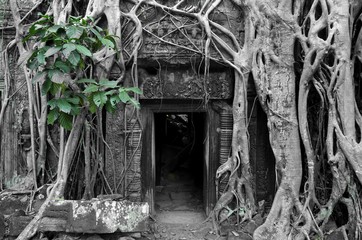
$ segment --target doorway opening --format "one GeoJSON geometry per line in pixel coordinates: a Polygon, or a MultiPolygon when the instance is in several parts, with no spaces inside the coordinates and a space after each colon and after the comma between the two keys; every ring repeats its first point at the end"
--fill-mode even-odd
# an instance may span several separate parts
{"type": "Polygon", "coordinates": [[[155,185],[155,208],[156,212],[167,211],[204,211],[203,197],[205,168],[206,156],[205,157],[206,135],[206,118],[205,113],[197,112],[187,112],[183,113],[154,113],[155,133],[155,168],[156,172],[155,185]]]}

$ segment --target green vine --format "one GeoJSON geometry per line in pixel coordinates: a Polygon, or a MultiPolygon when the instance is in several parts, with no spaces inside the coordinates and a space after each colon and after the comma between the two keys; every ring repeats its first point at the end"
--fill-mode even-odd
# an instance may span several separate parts
{"type": "Polygon", "coordinates": [[[73,117],[80,113],[80,109],[86,107],[91,113],[95,113],[99,108],[105,107],[108,112],[113,112],[119,102],[130,103],[139,109],[139,104],[137,100],[130,96],[130,94],[142,94],[141,90],[135,87],[127,88],[122,87],[119,82],[104,78],[98,79],[94,73],[96,61],[93,57],[94,53],[100,50],[105,46],[116,51],[115,36],[110,35],[100,27],[96,26],[92,18],[70,17],[68,23],[62,24],[53,24],[53,16],[41,15],[41,18],[30,27],[28,35],[22,40],[26,43],[35,42],[34,49],[26,60],[27,66],[34,74],[33,83],[40,83],[42,94],[48,94],[49,98],[48,104],[49,108],[47,119],[48,124],[58,123],[63,127],[69,131],[72,127],[73,117]]]}

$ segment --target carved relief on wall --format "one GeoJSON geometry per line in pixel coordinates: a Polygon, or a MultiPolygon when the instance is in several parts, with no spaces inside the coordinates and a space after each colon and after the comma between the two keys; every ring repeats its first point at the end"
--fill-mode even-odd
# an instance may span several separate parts
{"type": "Polygon", "coordinates": [[[141,80],[141,87],[143,90],[143,94],[142,98],[149,99],[206,99],[204,98],[213,99],[231,99],[233,92],[232,75],[230,71],[218,72],[212,72],[207,79],[202,75],[195,74],[192,69],[181,69],[163,70],[158,74],[149,74],[146,70],[142,69],[139,73],[139,77],[141,80]]]}
{"type": "MultiPolygon", "coordinates": [[[[186,64],[190,62],[190,58],[204,58],[206,34],[198,22],[198,20],[188,16],[179,15],[157,8],[149,6],[146,4],[141,7],[139,15],[143,28],[143,44],[138,55],[139,59],[159,60],[167,62],[171,64],[186,64]]],[[[221,3],[215,11],[209,15],[210,20],[230,30],[242,44],[244,35],[242,14],[238,8],[230,2],[226,1],[221,3]]],[[[201,10],[202,5],[202,1],[186,0],[177,8],[190,13],[195,13],[201,10]]],[[[216,49],[212,43],[210,49],[211,59],[215,61],[222,61],[221,57],[218,51],[222,51],[222,48],[216,49]]],[[[125,57],[128,57],[132,47],[132,41],[130,37],[125,37],[124,41],[125,51],[125,57]]],[[[212,26],[212,31],[226,42],[231,44],[231,41],[218,30],[212,26]]],[[[159,0],[156,2],[161,2],[171,7],[178,1],[165,1],[159,0]]],[[[133,28],[128,29],[124,29],[124,36],[132,35],[133,28]]]]}

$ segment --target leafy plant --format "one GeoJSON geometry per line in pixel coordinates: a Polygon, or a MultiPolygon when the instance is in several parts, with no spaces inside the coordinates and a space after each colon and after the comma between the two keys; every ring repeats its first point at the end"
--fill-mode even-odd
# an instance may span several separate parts
{"type": "Polygon", "coordinates": [[[30,55],[27,60],[27,67],[36,73],[33,78],[33,83],[40,83],[42,87],[42,94],[49,94],[49,104],[48,123],[51,124],[57,122],[66,129],[71,129],[73,117],[79,114],[81,108],[87,107],[91,113],[95,113],[97,109],[105,106],[107,111],[113,112],[116,108],[118,102],[129,103],[138,108],[140,103],[129,95],[130,92],[134,94],[142,94],[141,90],[135,87],[129,88],[120,87],[118,82],[107,79],[102,79],[92,78],[95,64],[93,58],[93,54],[101,49],[105,46],[116,51],[116,46],[115,37],[107,34],[103,29],[95,25],[92,18],[69,17],[69,23],[61,24],[53,24],[53,20],[51,16],[41,14],[41,18],[30,27],[28,35],[24,38],[24,42],[35,41],[35,49],[30,55]]]}

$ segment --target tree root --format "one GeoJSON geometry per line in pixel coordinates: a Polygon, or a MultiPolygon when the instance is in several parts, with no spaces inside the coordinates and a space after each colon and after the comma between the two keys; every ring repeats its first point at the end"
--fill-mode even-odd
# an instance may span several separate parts
{"type": "MultiPolygon", "coordinates": [[[[351,108],[355,101],[353,81],[355,73],[354,68],[361,60],[361,30],[357,28],[362,6],[359,0],[345,1],[312,0],[308,1],[287,1],[231,0],[240,7],[245,20],[243,31],[245,38],[242,45],[233,32],[211,19],[211,13],[220,6],[223,0],[207,0],[198,6],[182,8],[183,0],[170,7],[153,0],[129,0],[130,12],[121,12],[119,1],[90,0],[84,17],[100,18],[105,16],[109,33],[118,37],[116,43],[118,49],[131,48],[127,61],[123,57],[123,50],[118,53],[106,47],[94,54],[96,76],[107,78],[115,62],[122,72],[116,84],[123,84],[127,63],[131,68],[132,86],[138,87],[138,53],[142,45],[145,31],[163,43],[189,51],[204,57],[205,65],[204,73],[207,78],[211,61],[221,61],[234,70],[233,130],[231,156],[216,172],[217,181],[228,172],[229,179],[226,191],[221,196],[211,214],[214,224],[218,225],[229,217],[222,214],[234,201],[237,205],[231,214],[242,215],[241,222],[251,219],[256,210],[249,155],[247,83],[251,69],[261,105],[267,115],[270,140],[277,163],[277,173],[280,177],[281,182],[266,222],[254,232],[254,239],[308,239],[311,231],[321,234],[338,202],[343,203],[348,210],[349,218],[348,229],[354,233],[361,230],[354,219],[361,221],[360,206],[352,174],[362,183],[362,141],[357,141],[356,124],[362,130],[362,118],[357,107],[351,108]],[[156,8],[169,16],[176,29],[192,44],[192,48],[169,42],[151,32],[140,20],[143,6],[156,8]],[[319,153],[314,145],[312,129],[308,124],[308,107],[312,82],[317,89],[321,103],[329,112],[324,118],[329,120],[327,126],[323,124],[320,128],[327,131],[327,136],[319,153]],[[321,206],[317,198],[315,182],[317,154],[326,154],[333,178],[332,192],[327,203],[321,206]],[[194,24],[200,26],[204,34],[204,49],[199,49],[183,31],[184,26],[177,26],[176,16],[191,18],[194,24]],[[305,187],[305,202],[299,195],[302,171],[299,137],[306,153],[308,178],[305,187]],[[294,45],[296,38],[299,42],[303,64],[298,80],[293,64],[296,60],[294,45]],[[123,36],[121,21],[122,17],[134,28],[128,36],[123,36]],[[359,33],[353,41],[357,42],[353,52],[351,33],[359,33]],[[297,79],[299,82],[299,92],[295,93],[297,79]],[[218,54],[216,58],[211,55],[211,50],[218,54]],[[294,101],[298,94],[298,108],[294,101]],[[122,39],[127,41],[123,47],[122,39]]],[[[62,130],[57,179],[46,201],[32,221],[18,239],[29,239],[36,231],[43,212],[55,196],[63,196],[69,170],[69,162],[73,157],[80,133],[69,134],[75,139],[65,142],[66,135],[62,130]]],[[[37,119],[41,148],[36,152],[35,129],[32,129],[32,157],[34,174],[37,165],[36,161],[40,162],[44,175],[47,132],[44,126],[46,117],[46,98],[39,104],[31,99],[39,99],[30,83],[32,77],[24,67],[28,83],[30,122],[37,119]]],[[[10,1],[15,22],[16,39],[10,43],[3,55],[13,46],[17,46],[21,54],[31,50],[21,42],[24,32],[22,23],[29,13],[21,20],[16,1],[10,1]]],[[[66,22],[73,9],[73,1],[54,0],[51,5],[55,23],[66,22]]],[[[99,126],[94,142],[85,143],[86,155],[101,156],[104,149],[100,146],[103,140],[102,130],[99,126]]],[[[0,125],[9,99],[9,78],[8,64],[5,60],[5,101],[0,112],[0,125]]],[[[98,171],[94,171],[91,178],[87,177],[87,192],[83,195],[88,198],[98,171]]],[[[135,151],[125,165],[124,174],[130,168],[135,151]]],[[[134,111],[129,115],[140,123],[138,111],[134,111]]],[[[359,237],[358,232],[353,236],[349,233],[349,237],[359,237]]],[[[101,114],[96,117],[101,123],[101,114]]],[[[90,171],[87,161],[87,176],[90,171]]],[[[117,188],[122,183],[113,185],[117,188]]],[[[52,146],[56,153],[58,148],[52,146]]],[[[33,175],[35,184],[37,176],[33,175]]]]}

